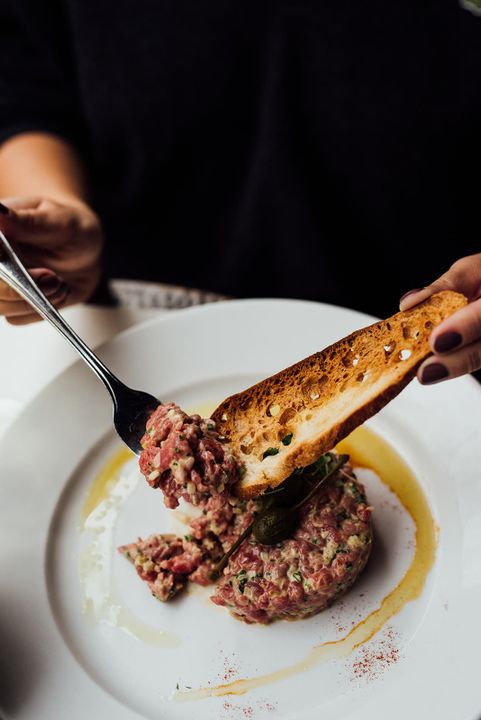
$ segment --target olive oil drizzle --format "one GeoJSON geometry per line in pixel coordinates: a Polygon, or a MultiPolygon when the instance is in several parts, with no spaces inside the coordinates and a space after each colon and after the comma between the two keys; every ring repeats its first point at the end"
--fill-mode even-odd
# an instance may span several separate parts
{"type": "Polygon", "coordinates": [[[132,451],[123,447],[111,457],[102,468],[90,486],[87,496],[82,507],[81,517],[83,523],[92,512],[102,501],[106,500],[115,486],[119,478],[122,468],[134,457],[132,451]]]}

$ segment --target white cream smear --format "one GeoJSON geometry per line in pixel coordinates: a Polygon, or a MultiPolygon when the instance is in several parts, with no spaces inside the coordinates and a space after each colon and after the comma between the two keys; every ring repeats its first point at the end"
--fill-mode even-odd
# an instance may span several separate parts
{"type": "Polygon", "coordinates": [[[141,478],[138,468],[137,459],[132,457],[131,453],[122,449],[99,474],[91,487],[83,509],[81,529],[84,536],[85,543],[80,556],[79,571],[81,584],[83,613],[96,623],[118,628],[141,641],[158,647],[171,648],[180,645],[180,640],[173,634],[145,624],[128,610],[120,601],[113,580],[113,559],[116,549],[114,540],[117,521],[126,502],[136,489],[141,478]]]}

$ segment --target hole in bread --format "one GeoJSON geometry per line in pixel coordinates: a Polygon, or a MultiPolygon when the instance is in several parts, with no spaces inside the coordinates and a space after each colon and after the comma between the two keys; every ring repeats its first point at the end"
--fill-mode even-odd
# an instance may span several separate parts
{"type": "Polygon", "coordinates": [[[412,354],[410,349],[405,349],[407,348],[403,349],[399,352],[399,359],[403,361],[408,359],[411,355],[412,354]]]}
{"type": "Polygon", "coordinates": [[[425,329],[429,330],[432,329],[433,325],[434,324],[430,321],[426,321],[424,324],[425,329]]]}
{"type": "Polygon", "coordinates": [[[358,356],[357,354],[353,359],[352,362],[352,364],[355,368],[358,365],[360,358],[359,354],[358,356]]]}
{"type": "Polygon", "coordinates": [[[273,417],[277,416],[280,412],[281,408],[279,404],[272,404],[268,409],[268,414],[273,417]]]}
{"type": "Polygon", "coordinates": [[[389,355],[392,353],[396,346],[396,344],[394,341],[390,341],[388,344],[383,346],[385,354],[388,355],[389,355]]]}
{"type": "Polygon", "coordinates": [[[363,372],[359,373],[356,377],[356,381],[359,382],[363,382],[367,380],[369,376],[369,371],[365,371],[367,372],[363,372]]]}
{"type": "Polygon", "coordinates": [[[390,332],[391,330],[391,324],[388,322],[386,322],[386,327],[390,332]]]}
{"type": "Polygon", "coordinates": [[[419,336],[420,332],[418,328],[414,328],[409,324],[406,323],[402,325],[402,331],[403,337],[404,339],[408,339],[412,338],[417,339],[419,336]]]}
{"type": "Polygon", "coordinates": [[[221,417],[221,420],[225,422],[228,418],[228,414],[227,413],[223,413],[221,417]]]}
{"type": "Polygon", "coordinates": [[[286,408],[282,413],[278,419],[278,422],[283,425],[287,424],[288,422],[294,418],[296,414],[294,410],[291,408],[286,408]]]}
{"type": "Polygon", "coordinates": [[[245,445],[241,444],[240,447],[242,454],[247,455],[251,454],[252,450],[252,445],[245,445]]]}
{"type": "Polygon", "coordinates": [[[304,384],[302,388],[304,395],[312,401],[316,401],[320,398],[323,391],[323,387],[328,379],[327,375],[323,375],[320,379],[314,378],[308,378],[304,384]]]}

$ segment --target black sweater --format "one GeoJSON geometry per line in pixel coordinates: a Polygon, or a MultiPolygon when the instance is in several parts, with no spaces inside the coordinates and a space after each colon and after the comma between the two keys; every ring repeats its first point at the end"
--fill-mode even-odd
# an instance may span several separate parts
{"type": "Polygon", "coordinates": [[[0,141],[23,130],[46,130],[64,136],[80,148],[90,173],[93,202],[104,223],[107,237],[106,268],[111,275],[168,281],[237,295],[305,297],[342,304],[383,315],[395,310],[399,293],[427,283],[459,256],[481,250],[479,191],[481,164],[481,20],[454,0],[385,1],[333,0],[114,0],[0,0],[0,141]]]}

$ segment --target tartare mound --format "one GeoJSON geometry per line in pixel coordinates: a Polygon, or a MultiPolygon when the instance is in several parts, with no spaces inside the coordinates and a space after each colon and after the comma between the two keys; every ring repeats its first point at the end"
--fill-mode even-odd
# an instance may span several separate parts
{"type": "Polygon", "coordinates": [[[139,462],[141,471],[152,487],[160,487],[163,492],[165,505],[172,509],[178,507],[180,497],[194,505],[198,505],[212,496],[220,494],[226,489],[234,485],[240,478],[240,467],[225,440],[215,429],[215,424],[211,419],[204,420],[198,415],[189,416],[172,402],[158,407],[148,420],[145,433],[141,441],[143,450],[139,462]]]}
{"type": "MultiPolygon", "coordinates": [[[[237,618],[249,623],[268,623],[277,619],[294,619],[307,617],[323,610],[351,586],[367,562],[372,542],[371,514],[362,485],[354,475],[350,465],[346,465],[335,474],[300,508],[297,528],[291,537],[275,545],[257,543],[251,534],[230,558],[211,598],[214,603],[225,607],[237,618]]],[[[227,487],[219,493],[199,495],[198,504],[201,514],[190,522],[187,534],[182,538],[171,535],[154,535],[118,548],[134,565],[141,579],[147,582],[153,595],[161,601],[170,600],[190,582],[206,585],[210,584],[210,574],[223,555],[253,521],[259,509],[259,501],[235,498],[227,487]]],[[[315,475],[309,481],[316,483],[315,475]]],[[[298,482],[307,482],[299,477],[298,482]]]]}
{"type": "Polygon", "coordinates": [[[326,608],[352,585],[367,562],[372,544],[371,509],[367,504],[363,487],[353,475],[352,468],[345,466],[301,508],[299,525],[292,537],[274,546],[268,546],[257,543],[251,538],[243,542],[239,549],[231,558],[211,598],[214,603],[227,607],[233,615],[249,623],[267,623],[276,619],[299,619],[315,614],[326,608]]]}

